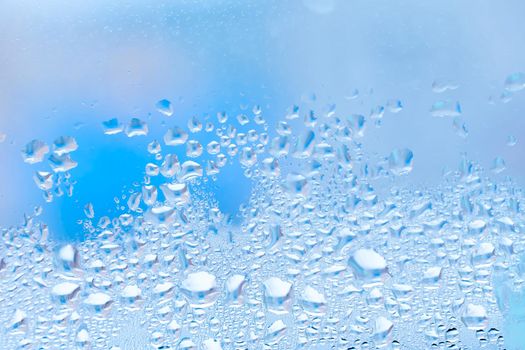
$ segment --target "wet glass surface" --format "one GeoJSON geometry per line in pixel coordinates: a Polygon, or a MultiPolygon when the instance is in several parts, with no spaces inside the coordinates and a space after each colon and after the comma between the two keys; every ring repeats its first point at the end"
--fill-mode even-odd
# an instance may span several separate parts
{"type": "Polygon", "coordinates": [[[3,1],[0,10],[0,349],[442,349],[520,349],[524,348],[524,215],[523,211],[525,110],[525,30],[522,24],[525,2],[514,0],[504,2],[309,0],[293,1],[185,0],[152,2],[96,1],[81,3],[64,2],[3,1]]]}

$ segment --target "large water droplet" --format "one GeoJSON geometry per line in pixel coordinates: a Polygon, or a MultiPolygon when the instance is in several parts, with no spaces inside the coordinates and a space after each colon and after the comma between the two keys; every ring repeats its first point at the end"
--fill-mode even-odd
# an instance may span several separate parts
{"type": "Polygon", "coordinates": [[[292,283],[282,280],[276,277],[272,277],[263,282],[264,290],[264,296],[265,304],[269,311],[277,314],[286,313],[288,312],[291,305],[292,283]]]}
{"type": "Polygon", "coordinates": [[[464,311],[461,317],[461,319],[466,326],[470,329],[476,330],[477,329],[484,329],[487,325],[488,317],[487,313],[485,309],[482,305],[468,303],[465,307],[464,311]]]}
{"type": "Polygon", "coordinates": [[[203,308],[208,307],[214,304],[219,294],[217,288],[216,277],[209,272],[201,271],[202,272],[191,273],[181,282],[181,290],[193,307],[203,308]]]}
{"type": "Polygon", "coordinates": [[[373,279],[378,278],[382,276],[387,273],[387,267],[386,260],[379,254],[373,250],[369,249],[359,249],[349,258],[349,263],[358,277],[365,279],[373,279]]]}

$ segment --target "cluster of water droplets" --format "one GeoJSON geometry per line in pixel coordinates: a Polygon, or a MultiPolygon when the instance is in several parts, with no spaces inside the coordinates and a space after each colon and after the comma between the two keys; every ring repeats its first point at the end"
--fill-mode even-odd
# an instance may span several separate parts
{"type": "MultiPolygon", "coordinates": [[[[386,195],[379,196],[369,179],[401,177],[412,171],[414,155],[410,149],[400,148],[372,163],[364,155],[360,141],[368,123],[379,125],[385,111],[398,114],[402,108],[401,101],[393,100],[372,109],[370,115],[339,115],[334,105],[320,112],[293,105],[272,130],[258,105],[249,113],[232,117],[224,112],[217,113],[215,121],[190,118],[188,124],[168,126],[162,140],[151,140],[147,148],[155,160],[145,165],[143,181],[127,197],[127,210],[117,217],[96,216],[92,204],[86,204],[83,225],[90,237],[80,244],[55,244],[47,239],[49,228],[34,215],[28,215],[23,226],[2,229],[0,244],[0,348],[5,349],[329,349],[424,349],[505,348],[501,327],[505,304],[498,297],[492,282],[495,276],[507,276],[518,289],[523,284],[519,254],[523,249],[523,214],[519,205],[523,195],[509,183],[494,183],[484,177],[482,169],[465,159],[440,188],[423,191],[395,187],[386,195]],[[207,186],[229,162],[237,162],[254,184],[250,201],[241,207],[239,224],[223,213],[207,186]],[[214,135],[215,139],[202,145],[198,134],[214,135]],[[184,157],[176,155],[177,148],[183,149],[184,157]]],[[[60,186],[61,176],[75,165],[69,154],[78,147],[72,137],[57,138],[48,162],[54,172],[36,172],[36,185],[47,193],[60,186]]],[[[124,133],[129,137],[149,135],[147,123],[135,117],[124,124],[115,118],[102,123],[105,135],[124,133]]],[[[44,142],[32,140],[23,152],[24,160],[31,164],[42,161],[50,149],[44,142]]],[[[435,103],[430,113],[438,117],[459,115],[459,104],[435,103]]],[[[155,106],[162,115],[172,117],[175,108],[169,100],[160,100],[155,106]]],[[[434,83],[435,93],[456,89],[454,83],[434,83]]],[[[522,89],[521,77],[512,77],[506,89],[522,89]]]]}
{"type": "MultiPolygon", "coordinates": [[[[53,142],[51,155],[48,156],[47,161],[49,168],[35,171],[33,178],[37,187],[43,191],[46,202],[52,202],[54,197],[62,197],[65,192],[68,196],[72,196],[75,183],[71,178],[69,171],[77,167],[78,163],[71,158],[71,153],[78,149],[78,145],[74,137],[68,136],[60,136],[53,142]]],[[[50,148],[44,141],[38,140],[31,140],[22,151],[22,155],[24,162],[32,165],[42,163],[46,157],[50,152],[50,148]]]]}

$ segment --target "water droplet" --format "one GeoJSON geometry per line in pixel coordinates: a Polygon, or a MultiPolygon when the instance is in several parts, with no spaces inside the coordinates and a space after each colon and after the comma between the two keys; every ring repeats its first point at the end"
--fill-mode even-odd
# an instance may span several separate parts
{"type": "Polygon", "coordinates": [[[393,113],[398,113],[403,109],[403,105],[401,101],[399,100],[389,100],[387,103],[387,107],[390,112],[393,113]]]}
{"type": "Polygon", "coordinates": [[[179,178],[180,181],[190,181],[199,177],[203,177],[203,170],[201,165],[200,164],[193,161],[187,161],[182,164],[182,167],[179,178]]]}
{"type": "Polygon", "coordinates": [[[304,175],[297,173],[289,173],[286,178],[286,182],[287,188],[290,194],[303,198],[307,198],[310,188],[308,180],[304,175]]]}
{"type": "Polygon", "coordinates": [[[165,99],[162,99],[157,102],[155,106],[157,110],[157,111],[166,116],[169,117],[173,115],[173,108],[172,104],[169,100],[165,99]]]}
{"type": "Polygon", "coordinates": [[[299,118],[299,106],[295,105],[293,105],[293,106],[289,108],[286,115],[286,119],[291,120],[299,118]]]}
{"type": "Polygon", "coordinates": [[[33,178],[36,184],[40,189],[45,191],[50,190],[53,186],[54,182],[54,178],[53,173],[41,171],[36,171],[33,177],[33,178]]]}
{"type": "Polygon", "coordinates": [[[470,329],[474,330],[479,329],[484,329],[487,325],[488,318],[487,313],[485,309],[482,305],[468,303],[465,307],[464,311],[461,317],[461,319],[466,326],[470,329]]]}
{"type": "Polygon", "coordinates": [[[324,314],[326,311],[326,300],[324,295],[320,293],[315,289],[309,286],[306,286],[302,293],[300,301],[303,308],[306,312],[316,315],[324,314]]]}
{"type": "Polygon", "coordinates": [[[194,140],[191,140],[187,142],[186,147],[186,156],[190,157],[191,158],[197,158],[201,156],[203,151],[203,147],[202,146],[198,141],[194,140]]]}
{"type": "Polygon", "coordinates": [[[243,147],[241,151],[239,162],[242,165],[249,168],[256,164],[257,160],[257,155],[253,149],[254,148],[248,147],[243,147]]]}
{"type": "Polygon", "coordinates": [[[359,249],[349,258],[349,264],[353,269],[357,276],[364,279],[375,279],[381,277],[387,273],[387,267],[386,260],[379,254],[373,250],[369,249],[359,249]]]}
{"type": "Polygon", "coordinates": [[[358,98],[359,96],[359,91],[358,89],[354,89],[349,95],[345,96],[345,99],[350,100],[354,100],[358,98]]]}
{"type": "Polygon", "coordinates": [[[422,279],[423,283],[430,284],[436,284],[441,278],[442,272],[442,268],[438,266],[434,266],[436,267],[431,267],[427,269],[424,271],[422,279]]]}
{"type": "Polygon", "coordinates": [[[22,327],[27,321],[27,314],[24,310],[16,309],[14,313],[9,322],[8,327],[11,330],[16,330],[22,327]]]}
{"type": "Polygon", "coordinates": [[[505,104],[511,101],[513,96],[513,93],[511,91],[505,90],[505,92],[504,90],[500,96],[500,101],[505,104]]]}
{"type": "Polygon", "coordinates": [[[67,172],[78,166],[77,162],[71,159],[70,154],[64,154],[60,156],[56,155],[57,154],[52,154],[49,158],[48,160],[51,167],[55,173],[60,173],[67,172]]]}
{"type": "Polygon", "coordinates": [[[447,101],[439,101],[433,104],[430,111],[431,115],[435,117],[458,117],[462,114],[461,108],[459,102],[454,102],[446,100],[447,101]]]}
{"type": "Polygon", "coordinates": [[[167,203],[171,205],[182,205],[186,204],[190,202],[190,194],[186,184],[184,183],[171,183],[167,184],[164,184],[160,186],[165,198],[167,203]]]}
{"type": "Polygon", "coordinates": [[[188,139],[189,136],[187,132],[186,132],[182,129],[178,127],[173,127],[175,128],[168,129],[164,136],[164,141],[166,145],[173,146],[181,145],[185,143],[188,139]]]}
{"type": "Polygon", "coordinates": [[[136,285],[128,285],[123,288],[123,289],[120,295],[121,299],[127,304],[133,304],[142,297],[142,290],[136,285]]]}
{"type": "Polygon", "coordinates": [[[197,133],[201,131],[202,131],[203,126],[202,124],[196,116],[193,116],[188,122],[188,130],[192,133],[197,133]]]}
{"type": "Polygon", "coordinates": [[[145,217],[148,221],[159,225],[163,225],[171,223],[174,219],[176,211],[175,207],[167,206],[160,206],[158,207],[154,207],[149,209],[146,213],[145,217]]]}
{"type": "Polygon", "coordinates": [[[510,75],[506,78],[505,83],[505,88],[507,91],[514,92],[519,91],[525,88],[525,73],[518,72],[510,75]]]}
{"type": "Polygon", "coordinates": [[[92,219],[93,219],[95,215],[93,205],[92,203],[87,203],[84,208],[84,212],[87,218],[92,219]]]}
{"type": "Polygon", "coordinates": [[[282,320],[278,320],[274,322],[267,329],[265,338],[268,343],[271,344],[277,344],[285,335],[287,327],[286,326],[282,320]]]}
{"type": "Polygon", "coordinates": [[[73,137],[67,136],[63,136],[58,138],[54,141],[53,148],[54,148],[53,152],[58,155],[60,156],[64,154],[72,152],[78,149],[78,146],[76,141],[73,137]]]}
{"type": "Polygon", "coordinates": [[[494,173],[498,174],[502,172],[506,169],[506,165],[504,159],[500,157],[496,157],[493,161],[491,169],[494,173]]]}
{"type": "Polygon", "coordinates": [[[478,266],[490,265],[490,261],[492,257],[493,257],[495,252],[495,248],[493,244],[489,242],[483,242],[479,244],[479,245],[473,253],[472,256],[471,260],[473,265],[478,266]]]}
{"type": "Polygon", "coordinates": [[[455,117],[453,121],[453,126],[457,135],[463,138],[466,138],[468,135],[468,130],[465,123],[458,117],[455,117]]]}
{"type": "Polygon", "coordinates": [[[389,167],[391,173],[397,176],[405,175],[411,172],[413,168],[413,155],[412,151],[406,148],[400,149],[394,149],[391,153],[388,159],[389,167]]]}
{"type": "Polygon", "coordinates": [[[202,271],[201,272],[191,273],[181,282],[181,290],[193,307],[202,308],[208,307],[214,304],[218,296],[218,293],[216,281],[216,277],[208,272],[202,271]]]}
{"type": "Polygon", "coordinates": [[[219,123],[222,124],[226,123],[228,119],[228,115],[224,112],[220,112],[218,113],[217,114],[217,118],[219,123]]]}
{"type": "Polygon", "coordinates": [[[60,303],[64,304],[68,302],[73,299],[80,290],[80,286],[78,284],[70,282],[63,282],[54,286],[51,291],[51,294],[54,299],[60,303]]]}
{"type": "Polygon", "coordinates": [[[154,140],[149,143],[147,147],[149,153],[152,154],[157,154],[161,152],[161,147],[160,143],[156,140],[154,140]]]}
{"type": "Polygon", "coordinates": [[[450,81],[444,80],[435,80],[432,84],[432,91],[436,93],[442,93],[448,90],[455,90],[460,86],[450,81]]]}
{"type": "Polygon", "coordinates": [[[276,277],[272,277],[263,282],[264,290],[264,298],[265,304],[268,310],[274,313],[278,314],[287,313],[291,305],[292,283],[282,280],[276,277]]]}
{"type": "Polygon", "coordinates": [[[280,175],[280,169],[278,160],[272,157],[268,158],[267,158],[262,161],[262,170],[265,175],[271,177],[276,177],[280,175]]]}
{"type": "Polygon", "coordinates": [[[137,118],[132,118],[126,127],[125,131],[127,136],[129,137],[144,136],[148,134],[148,128],[147,123],[137,118]]]}
{"type": "Polygon", "coordinates": [[[248,124],[250,120],[249,119],[247,115],[243,114],[239,114],[237,117],[237,120],[240,125],[244,125],[248,124]]]}
{"type": "Polygon", "coordinates": [[[80,347],[85,347],[90,343],[91,339],[86,327],[83,324],[78,330],[76,334],[75,340],[77,345],[80,347]]]}
{"type": "Polygon", "coordinates": [[[364,116],[355,114],[351,115],[346,118],[347,123],[346,123],[350,130],[353,137],[362,137],[364,136],[365,124],[365,120],[364,116]]]}
{"type": "Polygon", "coordinates": [[[210,155],[214,155],[220,153],[221,145],[216,141],[212,141],[208,143],[207,147],[207,151],[210,155]]]}
{"type": "Polygon", "coordinates": [[[114,135],[120,133],[124,131],[124,128],[117,118],[113,118],[102,123],[104,134],[109,135],[114,135]]]}
{"type": "Polygon", "coordinates": [[[56,258],[56,262],[58,267],[66,271],[70,271],[74,269],[79,267],[79,261],[80,259],[78,250],[71,244],[68,244],[61,247],[57,250],[56,258]]]}
{"type": "Polygon", "coordinates": [[[369,116],[371,120],[372,119],[379,120],[383,118],[384,113],[384,109],[385,110],[383,106],[379,105],[372,109],[369,116]]]}
{"type": "Polygon", "coordinates": [[[26,145],[24,150],[22,150],[22,156],[25,162],[29,164],[33,164],[41,162],[46,154],[49,153],[49,146],[42,141],[38,140],[33,140],[26,145]]]}
{"type": "Polygon", "coordinates": [[[294,158],[305,159],[311,157],[313,151],[315,146],[315,134],[312,130],[308,130],[300,136],[297,141],[295,149],[293,154],[294,158]]]}
{"type": "Polygon", "coordinates": [[[96,312],[100,312],[108,307],[112,302],[112,301],[111,297],[107,294],[99,292],[95,293],[93,293],[88,295],[88,297],[83,301],[84,305],[85,305],[91,309],[96,312]]]}
{"type": "Polygon", "coordinates": [[[180,163],[177,156],[174,154],[167,154],[164,159],[163,163],[161,165],[160,172],[163,176],[167,178],[171,178],[173,177],[180,172],[181,168],[180,163]]]}
{"type": "Polygon", "coordinates": [[[516,145],[517,141],[517,138],[515,136],[511,135],[509,135],[507,139],[507,145],[511,147],[515,145],[516,145]]]}
{"type": "Polygon", "coordinates": [[[226,282],[226,286],[227,298],[231,303],[235,304],[239,304],[242,300],[242,294],[244,285],[246,281],[246,277],[243,275],[235,274],[228,278],[226,282]]]}
{"type": "Polygon", "coordinates": [[[374,328],[373,335],[375,340],[381,344],[386,343],[390,343],[393,330],[393,323],[388,319],[380,315],[374,322],[374,328]]]}

